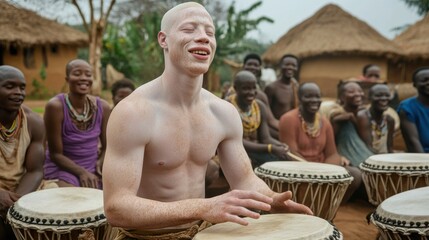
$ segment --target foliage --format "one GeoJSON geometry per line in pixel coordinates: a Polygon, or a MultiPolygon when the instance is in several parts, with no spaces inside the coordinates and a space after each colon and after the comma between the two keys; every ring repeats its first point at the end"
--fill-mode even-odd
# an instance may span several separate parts
{"type": "Polygon", "coordinates": [[[409,6],[407,7],[413,8],[417,8],[417,12],[420,16],[424,16],[428,14],[429,10],[429,0],[402,0],[409,6]]]}
{"type": "Polygon", "coordinates": [[[142,18],[142,24],[135,20],[126,22],[121,26],[109,26],[103,41],[104,53],[102,57],[102,61],[103,65],[112,64],[116,69],[125,74],[125,76],[134,80],[138,83],[144,83],[156,77],[161,74],[163,65],[163,56],[161,48],[158,47],[157,38],[158,29],[160,29],[161,17],[157,12],[145,14],[142,18]]]}
{"type": "Polygon", "coordinates": [[[46,68],[44,64],[42,64],[42,66],[39,72],[40,81],[39,79],[33,78],[32,82],[32,86],[33,88],[31,92],[28,97],[30,99],[46,99],[50,98],[53,94],[53,93],[49,91],[49,89],[45,86],[46,76],[46,68]]]}

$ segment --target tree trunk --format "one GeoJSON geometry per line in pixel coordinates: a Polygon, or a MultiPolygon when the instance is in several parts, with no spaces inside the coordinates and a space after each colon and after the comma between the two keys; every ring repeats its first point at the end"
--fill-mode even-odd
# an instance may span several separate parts
{"type": "Polygon", "coordinates": [[[101,65],[101,63],[102,39],[105,26],[104,20],[101,19],[95,22],[97,23],[91,25],[91,32],[92,32],[90,40],[89,55],[89,62],[93,69],[94,73],[93,79],[94,79],[92,87],[92,94],[99,96],[101,95],[102,89],[101,65]]]}

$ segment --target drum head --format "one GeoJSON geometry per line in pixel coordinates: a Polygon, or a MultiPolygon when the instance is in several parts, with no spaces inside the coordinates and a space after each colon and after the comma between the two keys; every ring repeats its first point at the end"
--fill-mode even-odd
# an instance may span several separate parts
{"type": "Polygon", "coordinates": [[[197,234],[194,238],[196,240],[256,240],[263,239],[278,240],[291,239],[309,240],[322,239],[342,239],[342,234],[327,221],[314,216],[299,214],[271,214],[269,215],[263,215],[258,219],[245,218],[249,222],[249,226],[244,226],[234,223],[229,222],[225,223],[217,224],[206,229],[197,234]]]}
{"type": "Polygon", "coordinates": [[[429,154],[417,153],[392,153],[388,154],[379,154],[371,156],[363,163],[359,166],[363,170],[372,171],[383,171],[406,172],[429,172],[429,154]]]}
{"type": "Polygon", "coordinates": [[[26,226],[31,225],[38,229],[68,226],[87,226],[92,225],[97,226],[106,222],[103,206],[103,192],[99,189],[70,187],[71,188],[55,188],[38,191],[22,196],[12,207],[8,213],[8,218],[11,223],[26,226]]]}
{"type": "Polygon", "coordinates": [[[352,181],[353,178],[351,176],[344,167],[324,163],[306,162],[293,162],[280,161],[276,162],[268,162],[263,164],[259,167],[255,169],[256,175],[266,177],[273,179],[298,180],[302,182],[325,182],[348,181],[346,180],[352,181]]]}
{"type": "Polygon", "coordinates": [[[397,194],[386,199],[379,205],[376,211],[372,216],[377,225],[384,225],[383,228],[394,228],[397,230],[403,228],[403,232],[411,231],[424,233],[423,235],[429,234],[429,227],[428,223],[429,215],[429,208],[427,207],[429,202],[429,187],[422,187],[397,194]]]}

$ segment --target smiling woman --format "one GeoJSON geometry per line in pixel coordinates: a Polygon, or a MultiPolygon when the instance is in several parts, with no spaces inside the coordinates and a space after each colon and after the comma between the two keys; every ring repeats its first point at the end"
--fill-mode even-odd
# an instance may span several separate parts
{"type": "Polygon", "coordinates": [[[70,89],[68,93],[58,95],[53,98],[46,104],[44,117],[47,134],[48,148],[46,152],[45,173],[45,178],[51,180],[55,180],[60,187],[71,186],[78,186],[96,188],[101,188],[99,171],[96,166],[100,166],[103,160],[105,149],[105,131],[110,111],[110,107],[108,103],[100,98],[89,95],[93,80],[92,69],[88,63],[83,60],[77,59],[69,62],[66,67],[66,80],[70,89]],[[100,154],[98,151],[98,143],[101,143],[100,154]]]}

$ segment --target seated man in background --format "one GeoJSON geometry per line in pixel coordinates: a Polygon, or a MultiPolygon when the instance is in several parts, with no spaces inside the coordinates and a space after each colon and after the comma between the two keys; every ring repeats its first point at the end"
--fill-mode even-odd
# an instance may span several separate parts
{"type": "Polygon", "coordinates": [[[343,202],[347,202],[355,192],[362,184],[361,172],[357,167],[349,166],[338,153],[336,148],[334,134],[331,124],[324,116],[319,113],[319,109],[321,104],[321,94],[320,89],[316,83],[304,83],[298,88],[299,107],[284,114],[280,120],[280,140],[289,146],[291,152],[301,156],[308,161],[313,162],[327,163],[337,165],[344,166],[349,172],[353,176],[354,180],[348,188],[343,198],[343,202]]]}
{"type": "Polygon", "coordinates": [[[240,115],[243,126],[243,144],[252,162],[253,169],[266,162],[286,160],[288,148],[286,144],[281,143],[271,137],[268,128],[265,109],[267,108],[264,103],[256,99],[257,90],[256,85],[256,77],[251,72],[243,70],[236,74],[234,84],[235,94],[229,96],[227,100],[235,106],[240,115]]]}
{"type": "Polygon", "coordinates": [[[120,80],[119,80],[114,83],[113,84],[111,89],[113,106],[116,106],[119,102],[130,94],[135,90],[135,88],[134,83],[129,79],[125,78],[120,80]]]}
{"type": "Polygon", "coordinates": [[[389,106],[388,104],[390,100],[390,91],[387,85],[383,84],[376,84],[369,90],[369,98],[371,103],[370,107],[359,111],[357,115],[357,123],[359,135],[371,151],[376,154],[389,153],[393,153],[393,136],[395,123],[393,118],[389,115],[385,113],[389,106]]]}
{"type": "Polygon", "coordinates": [[[6,222],[6,215],[9,208],[22,196],[36,190],[41,183],[43,176],[44,148],[43,147],[44,134],[45,134],[43,122],[41,117],[22,104],[26,95],[25,93],[26,81],[22,72],[18,69],[11,66],[3,65],[0,68],[0,154],[0,239],[5,239],[10,240],[15,238],[10,227],[6,222]]]}
{"type": "Polygon", "coordinates": [[[419,153],[429,153],[429,67],[422,67],[415,70],[412,78],[414,87],[418,90],[418,95],[407,99],[401,102],[397,110],[399,114],[401,123],[401,131],[407,147],[408,152],[419,153]]]}

